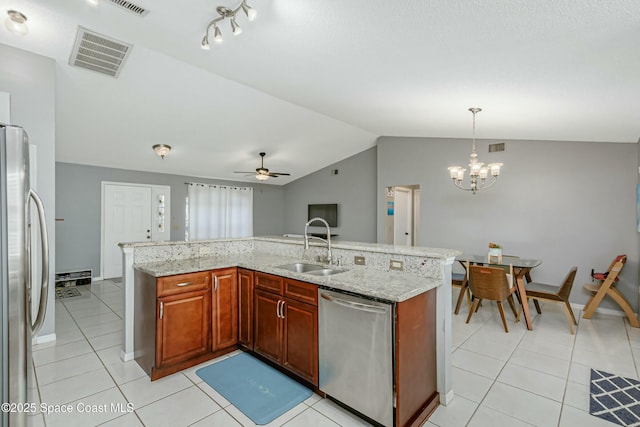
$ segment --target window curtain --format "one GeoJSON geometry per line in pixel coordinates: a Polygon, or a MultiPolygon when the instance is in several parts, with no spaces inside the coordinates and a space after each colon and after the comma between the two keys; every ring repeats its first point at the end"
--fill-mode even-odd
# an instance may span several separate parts
{"type": "Polygon", "coordinates": [[[187,187],[188,192],[187,207],[188,231],[187,240],[198,240],[220,238],[230,238],[249,237],[253,235],[253,188],[247,187],[234,187],[189,183],[187,187]]]}

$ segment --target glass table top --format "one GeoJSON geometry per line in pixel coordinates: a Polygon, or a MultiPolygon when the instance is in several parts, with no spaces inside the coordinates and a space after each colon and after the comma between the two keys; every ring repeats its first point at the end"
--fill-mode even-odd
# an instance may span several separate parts
{"type": "Polygon", "coordinates": [[[483,255],[473,254],[463,254],[454,258],[458,261],[463,262],[468,261],[473,264],[491,265],[500,266],[507,266],[512,265],[517,268],[533,268],[539,266],[542,262],[542,260],[536,259],[531,259],[508,256],[502,256],[502,261],[497,263],[497,257],[493,257],[490,263],[487,254],[483,255]]]}

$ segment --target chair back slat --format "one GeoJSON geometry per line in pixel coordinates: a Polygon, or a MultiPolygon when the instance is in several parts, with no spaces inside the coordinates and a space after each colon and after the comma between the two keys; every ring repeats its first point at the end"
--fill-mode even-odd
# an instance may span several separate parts
{"type": "Polygon", "coordinates": [[[511,293],[505,270],[498,267],[475,266],[471,265],[469,269],[470,278],[469,285],[474,296],[481,299],[500,301],[504,301],[511,293]]]}
{"type": "Polygon", "coordinates": [[[570,269],[570,270],[566,276],[561,286],[558,291],[558,296],[562,298],[563,301],[569,301],[569,298],[575,278],[577,271],[577,267],[575,266],[570,269]]]}

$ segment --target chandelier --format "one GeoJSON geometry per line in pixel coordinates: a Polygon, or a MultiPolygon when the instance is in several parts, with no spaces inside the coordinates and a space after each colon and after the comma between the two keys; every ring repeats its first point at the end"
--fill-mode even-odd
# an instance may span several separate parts
{"type": "Polygon", "coordinates": [[[214,31],[213,41],[219,44],[223,42],[223,38],[222,33],[218,25],[219,22],[229,19],[233,36],[241,35],[242,31],[236,20],[236,14],[242,9],[249,21],[253,21],[256,18],[257,14],[256,10],[249,6],[245,0],[243,0],[236,8],[232,9],[223,6],[219,6],[215,9],[220,16],[219,16],[211,20],[206,27],[205,34],[201,42],[201,48],[205,50],[210,50],[209,39],[209,31],[213,25],[214,31]]]}
{"type": "Polygon", "coordinates": [[[475,144],[475,122],[476,114],[481,111],[481,108],[468,108],[473,115],[473,127],[472,150],[470,157],[469,167],[470,171],[469,176],[470,182],[468,187],[465,187],[463,183],[465,168],[458,166],[452,166],[448,168],[451,177],[455,185],[459,188],[466,191],[471,191],[473,195],[479,190],[488,188],[496,182],[499,175],[502,163],[491,163],[486,166],[482,162],[478,162],[475,144]],[[490,172],[492,177],[491,182],[487,184],[487,179],[490,172]]]}

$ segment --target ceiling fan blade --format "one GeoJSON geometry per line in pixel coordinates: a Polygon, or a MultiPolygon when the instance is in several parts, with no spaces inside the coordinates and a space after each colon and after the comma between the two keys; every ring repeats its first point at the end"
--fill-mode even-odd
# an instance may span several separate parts
{"type": "Polygon", "coordinates": [[[251,171],[234,171],[234,173],[238,173],[251,174],[255,174],[255,172],[251,171]]]}
{"type": "Polygon", "coordinates": [[[288,173],[272,172],[268,174],[271,176],[275,176],[273,177],[282,176],[289,176],[292,174],[288,173]]]}

